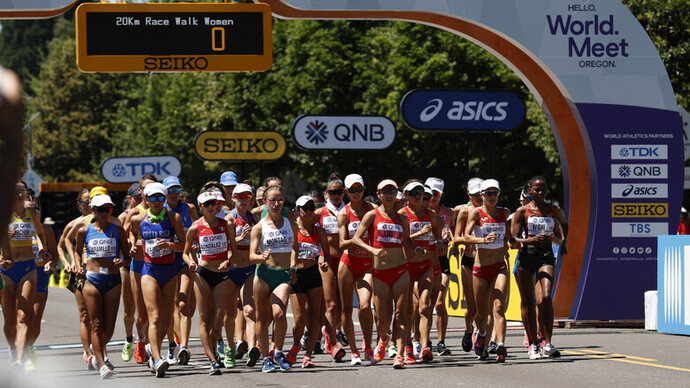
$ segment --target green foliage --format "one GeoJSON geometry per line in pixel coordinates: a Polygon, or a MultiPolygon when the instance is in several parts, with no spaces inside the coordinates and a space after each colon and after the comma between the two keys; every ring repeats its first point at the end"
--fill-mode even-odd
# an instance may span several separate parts
{"type": "Polygon", "coordinates": [[[47,43],[52,39],[54,19],[44,19],[40,20],[6,20],[2,21],[2,29],[0,32],[0,65],[14,70],[25,83],[33,76],[38,75],[41,64],[45,59],[47,55],[47,43]]]}

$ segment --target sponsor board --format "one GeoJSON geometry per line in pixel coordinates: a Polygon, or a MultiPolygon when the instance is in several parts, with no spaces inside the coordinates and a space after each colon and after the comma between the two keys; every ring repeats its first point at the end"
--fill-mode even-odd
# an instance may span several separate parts
{"type": "Polygon", "coordinates": [[[386,117],[382,116],[322,116],[302,115],[293,122],[292,129],[292,136],[295,143],[301,148],[307,150],[334,150],[339,149],[362,150],[380,150],[389,147],[395,139],[396,131],[394,123],[386,117]]]}
{"type": "Polygon", "coordinates": [[[613,218],[632,217],[663,218],[668,217],[668,203],[612,203],[612,211],[611,215],[613,218]]]}
{"type": "Polygon", "coordinates": [[[403,99],[401,103],[401,110],[403,119],[410,128],[422,131],[484,130],[496,130],[507,131],[516,127],[524,120],[526,109],[521,97],[509,92],[461,91],[417,89],[409,92],[403,99]]]}
{"type": "Polygon", "coordinates": [[[668,184],[665,183],[661,184],[655,184],[637,183],[623,184],[615,183],[611,185],[611,198],[668,198],[668,184]]]}
{"type": "Polygon", "coordinates": [[[641,145],[643,144],[635,145],[634,144],[628,145],[623,145],[613,144],[611,147],[611,160],[664,160],[668,159],[668,145],[663,144],[641,145]]]}
{"type": "Polygon", "coordinates": [[[175,156],[146,156],[144,157],[114,157],[105,159],[101,164],[101,173],[104,179],[110,183],[125,183],[136,182],[145,174],[153,174],[160,180],[168,176],[180,176],[182,169],[180,161],[175,156]]]}
{"type": "Polygon", "coordinates": [[[668,179],[668,164],[611,164],[611,179],[668,179]]]}
{"type": "Polygon", "coordinates": [[[269,131],[205,131],[197,134],[194,140],[195,152],[200,159],[205,160],[217,161],[234,160],[276,160],[284,155],[286,148],[286,143],[284,137],[277,132],[269,131]]]}
{"type": "Polygon", "coordinates": [[[612,222],[612,237],[655,237],[668,234],[669,230],[668,223],[650,222],[612,222]]]}

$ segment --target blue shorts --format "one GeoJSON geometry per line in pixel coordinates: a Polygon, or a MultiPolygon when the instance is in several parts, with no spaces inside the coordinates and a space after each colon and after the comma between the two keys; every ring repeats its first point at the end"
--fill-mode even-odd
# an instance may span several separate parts
{"type": "Polygon", "coordinates": [[[0,272],[9,278],[17,285],[19,284],[21,280],[25,275],[29,274],[36,269],[35,262],[32,258],[32,260],[28,260],[14,263],[13,266],[6,270],[0,268],[0,272]]]}
{"type": "Polygon", "coordinates": [[[156,279],[160,287],[162,288],[171,280],[175,278],[177,274],[174,264],[153,264],[146,262],[144,262],[141,274],[143,276],[147,275],[156,279]]]}
{"type": "Polygon", "coordinates": [[[49,282],[50,274],[44,271],[44,267],[40,266],[36,268],[37,276],[37,287],[36,292],[39,293],[47,293],[48,291],[48,286],[49,282]]]}
{"type": "Polygon", "coordinates": [[[518,252],[516,256],[515,264],[512,271],[513,275],[517,275],[517,269],[519,261],[520,254],[518,250],[518,252]]]}
{"type": "Polygon", "coordinates": [[[142,270],[144,263],[144,261],[141,261],[132,259],[130,265],[130,271],[133,271],[137,273],[142,274],[142,270]]]}
{"type": "Polygon", "coordinates": [[[86,276],[86,280],[96,287],[101,294],[104,295],[118,285],[121,284],[121,277],[119,271],[115,274],[106,274],[89,271],[87,271],[86,276]]]}
{"type": "Polygon", "coordinates": [[[252,265],[238,268],[232,267],[229,269],[230,279],[239,287],[241,287],[249,276],[250,276],[254,273],[256,268],[256,264],[252,265]]]}
{"type": "Polygon", "coordinates": [[[187,263],[186,263],[182,257],[182,252],[174,252],[175,257],[174,261],[175,273],[177,274],[184,269],[188,267],[187,263]]]}

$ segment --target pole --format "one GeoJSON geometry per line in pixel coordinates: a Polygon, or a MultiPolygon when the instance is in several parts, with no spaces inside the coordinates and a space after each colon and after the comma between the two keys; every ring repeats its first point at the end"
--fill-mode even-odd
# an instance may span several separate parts
{"type": "Polygon", "coordinates": [[[490,177],[494,178],[494,164],[495,160],[494,131],[490,131],[489,137],[490,136],[489,142],[490,152],[490,177]]]}
{"type": "Polygon", "coordinates": [[[470,177],[469,166],[469,131],[465,131],[465,155],[464,159],[465,171],[465,182],[469,181],[470,177]]]}

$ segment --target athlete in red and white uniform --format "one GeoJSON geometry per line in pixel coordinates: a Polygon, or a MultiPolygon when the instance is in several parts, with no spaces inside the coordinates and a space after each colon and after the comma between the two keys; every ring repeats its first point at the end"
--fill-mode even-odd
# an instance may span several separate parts
{"type": "Polygon", "coordinates": [[[481,357],[484,352],[485,343],[487,332],[487,321],[490,305],[493,311],[494,323],[498,345],[496,353],[498,362],[504,362],[507,352],[504,343],[505,339],[506,325],[504,307],[509,286],[509,278],[505,255],[508,242],[517,248],[518,244],[512,236],[507,221],[511,210],[497,206],[500,189],[499,182],[491,178],[482,182],[481,189],[483,203],[482,207],[473,209],[469,215],[463,241],[469,244],[476,244],[477,252],[473,268],[473,278],[474,296],[477,307],[477,316],[476,321],[479,332],[474,345],[475,354],[481,357]]]}
{"type": "MultiPolygon", "coordinates": [[[[365,188],[363,178],[358,174],[350,174],[345,179],[345,186],[350,203],[345,206],[338,214],[338,222],[340,234],[340,245],[344,250],[338,271],[338,283],[340,287],[343,326],[352,354],[351,365],[362,364],[356,342],[354,327],[352,320],[353,290],[357,291],[359,320],[363,336],[365,358],[369,359],[372,365],[376,363],[371,345],[373,326],[373,314],[371,309],[372,285],[371,269],[373,264],[371,254],[353,244],[352,239],[365,214],[373,209],[372,205],[363,200],[365,188]]],[[[364,234],[363,239],[368,242],[368,234],[364,234]]]]}

